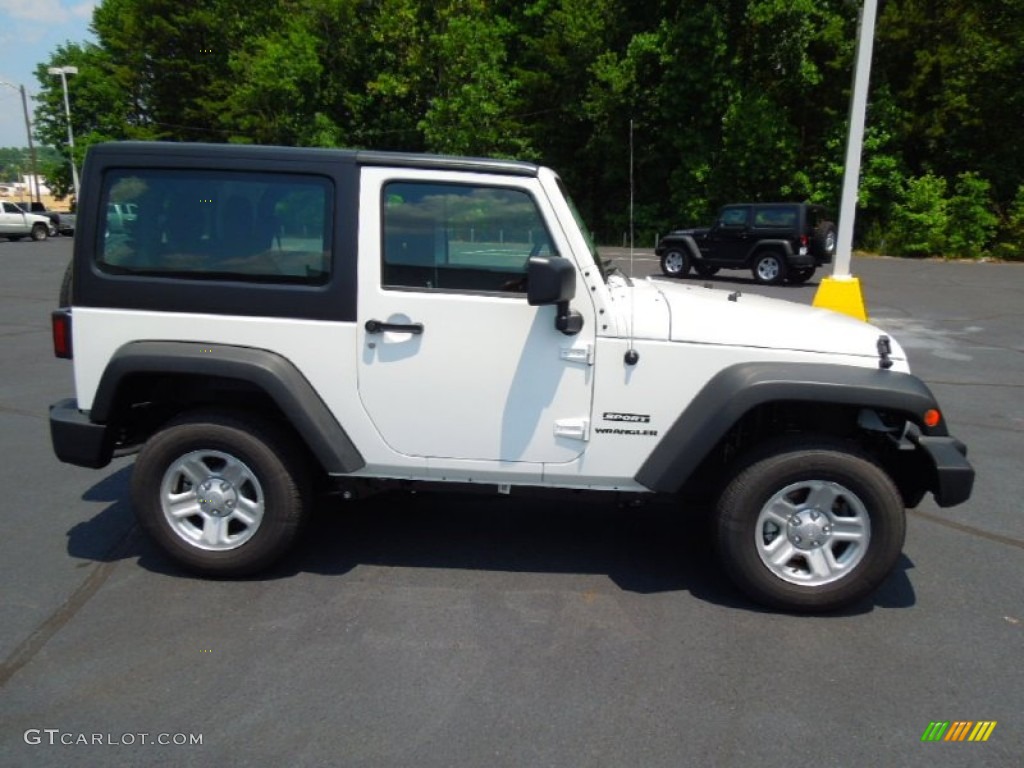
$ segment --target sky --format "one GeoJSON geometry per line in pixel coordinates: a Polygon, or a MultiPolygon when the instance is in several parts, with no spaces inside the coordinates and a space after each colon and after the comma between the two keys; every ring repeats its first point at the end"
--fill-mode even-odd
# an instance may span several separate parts
{"type": "MultiPolygon", "coordinates": [[[[79,0],[64,3],[60,0],[0,0],[0,81],[18,86],[24,85],[28,94],[30,117],[35,108],[31,96],[40,89],[33,71],[40,62],[47,61],[58,45],[69,41],[73,42],[96,41],[89,29],[93,8],[99,3],[79,0]]],[[[28,144],[19,91],[0,84],[0,147],[24,147],[28,144]]]]}

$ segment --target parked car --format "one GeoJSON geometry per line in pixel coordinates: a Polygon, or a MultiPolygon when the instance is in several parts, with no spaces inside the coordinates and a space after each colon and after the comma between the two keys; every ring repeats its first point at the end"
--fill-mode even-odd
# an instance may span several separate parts
{"type": "Polygon", "coordinates": [[[49,237],[57,236],[60,232],[60,227],[61,215],[59,212],[48,210],[41,201],[32,201],[25,203],[19,203],[20,207],[27,212],[40,216],[44,216],[50,220],[49,237]]]}
{"type": "Polygon", "coordinates": [[[0,236],[6,237],[10,240],[15,241],[28,236],[37,241],[44,240],[49,236],[52,223],[48,217],[27,212],[16,203],[3,201],[0,204],[0,236]]]}
{"type": "Polygon", "coordinates": [[[66,213],[62,212],[60,215],[60,220],[58,226],[59,234],[65,236],[73,236],[75,232],[77,217],[75,213],[66,213]]]}
{"type": "Polygon", "coordinates": [[[721,269],[750,269],[756,281],[764,284],[804,283],[814,275],[816,268],[832,261],[836,245],[836,227],[826,216],[825,208],[803,203],[728,204],[721,209],[715,223],[709,228],[675,230],[661,239],[656,248],[664,275],[683,278],[693,269],[698,276],[709,277],[721,269]]]}
{"type": "Polygon", "coordinates": [[[53,447],[60,461],[97,469],[136,451],[130,501],[142,528],[176,562],[196,572],[222,577],[256,574],[284,555],[301,531],[317,488],[350,500],[393,489],[476,491],[523,497],[558,493],[568,502],[601,493],[635,501],[661,496],[684,513],[716,506],[716,544],[730,577],[755,600],[791,611],[827,611],[865,598],[884,581],[900,560],[906,512],[930,492],[942,508],[962,503],[972,492],[974,472],[926,384],[911,374],[905,351],[882,330],[841,314],[772,299],[627,277],[604,269],[557,175],[550,168],[510,161],[340,150],[129,142],[93,145],[84,164],[81,237],[75,238],[69,304],[52,314],[54,352],[74,362],[75,397],[53,404],[49,415],[53,447]],[[105,236],[119,207],[138,204],[130,234],[105,236]]]}

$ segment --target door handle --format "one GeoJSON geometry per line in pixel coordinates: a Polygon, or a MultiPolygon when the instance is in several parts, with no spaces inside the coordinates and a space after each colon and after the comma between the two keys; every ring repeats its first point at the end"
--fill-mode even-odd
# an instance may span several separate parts
{"type": "Polygon", "coordinates": [[[423,333],[424,327],[422,323],[401,324],[391,323],[387,323],[377,320],[372,319],[365,322],[365,326],[366,333],[375,334],[385,332],[395,332],[410,333],[418,335],[423,333]]]}

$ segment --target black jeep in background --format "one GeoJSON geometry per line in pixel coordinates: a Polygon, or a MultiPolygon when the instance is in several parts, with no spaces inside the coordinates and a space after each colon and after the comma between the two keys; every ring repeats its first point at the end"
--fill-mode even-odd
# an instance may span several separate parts
{"type": "Polygon", "coordinates": [[[836,226],[825,218],[825,209],[820,206],[799,203],[728,204],[722,208],[714,225],[710,228],[674,230],[661,239],[656,248],[664,275],[672,277],[686,277],[692,268],[700,277],[709,277],[721,269],[749,269],[758,283],[775,284],[784,282],[803,283],[810,279],[818,266],[831,263],[836,245],[836,226]]]}

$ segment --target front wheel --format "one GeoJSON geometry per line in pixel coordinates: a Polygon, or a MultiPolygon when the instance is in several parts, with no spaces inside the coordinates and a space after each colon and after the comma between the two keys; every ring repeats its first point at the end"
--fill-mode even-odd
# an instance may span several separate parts
{"type": "Polygon", "coordinates": [[[38,223],[33,226],[31,232],[31,236],[34,241],[42,241],[47,239],[49,232],[47,224],[38,223]]]}
{"type": "Polygon", "coordinates": [[[684,251],[680,249],[670,249],[661,258],[661,267],[662,271],[666,276],[680,278],[684,277],[689,273],[690,267],[690,256],[684,251]]]}
{"type": "Polygon", "coordinates": [[[302,465],[295,460],[302,452],[285,433],[255,417],[212,410],[196,412],[179,419],[148,440],[135,463],[131,484],[132,503],[140,525],[168,555],[188,569],[203,574],[232,577],[245,576],[261,571],[283,556],[294,542],[307,515],[308,484],[302,465]]]}
{"type": "Polygon", "coordinates": [[[887,473],[857,448],[837,441],[786,439],[764,447],[729,484],[717,504],[718,550],[728,575],[751,599],[769,606],[797,612],[820,612],[838,609],[863,599],[876,590],[898,562],[905,535],[905,515],[902,499],[887,473]]]}

